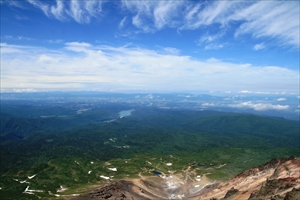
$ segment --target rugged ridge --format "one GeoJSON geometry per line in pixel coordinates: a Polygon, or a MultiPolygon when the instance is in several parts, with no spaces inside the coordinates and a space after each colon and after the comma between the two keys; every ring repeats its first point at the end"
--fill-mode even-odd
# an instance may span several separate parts
{"type": "Polygon", "coordinates": [[[300,199],[300,158],[289,157],[287,158],[274,159],[261,166],[255,167],[241,173],[229,180],[224,182],[220,182],[208,185],[199,191],[195,192],[192,192],[192,184],[183,184],[176,188],[177,191],[183,191],[183,195],[179,197],[170,195],[169,189],[164,188],[164,182],[157,177],[157,179],[141,177],[141,179],[127,180],[121,180],[98,188],[86,194],[70,198],[73,200],[98,199],[196,199],[226,199],[230,200],[251,199],[249,200],[262,199],[287,200],[300,199]]]}

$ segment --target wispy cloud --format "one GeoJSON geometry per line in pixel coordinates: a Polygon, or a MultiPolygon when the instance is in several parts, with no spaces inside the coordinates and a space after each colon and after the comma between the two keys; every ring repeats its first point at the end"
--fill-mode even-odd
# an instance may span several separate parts
{"type": "Polygon", "coordinates": [[[225,46],[222,44],[217,44],[214,43],[206,45],[204,49],[207,50],[217,50],[222,48],[225,46]]]}
{"type": "Polygon", "coordinates": [[[189,90],[240,91],[246,88],[250,91],[267,91],[272,92],[277,91],[281,92],[285,91],[289,93],[299,91],[299,81],[298,72],[277,66],[254,66],[250,64],[241,64],[226,62],[216,59],[200,60],[187,56],[180,55],[178,51],[167,46],[163,52],[137,47],[123,46],[119,47],[100,45],[94,45],[87,43],[71,42],[65,44],[63,48],[55,51],[43,48],[11,45],[7,44],[1,44],[1,87],[6,88],[61,88],[76,87],[84,89],[91,89],[91,84],[95,87],[100,87],[104,86],[107,88],[132,90],[135,88],[147,90],[170,90],[174,91],[183,90],[189,90]]]}
{"type": "Polygon", "coordinates": [[[239,36],[245,34],[250,34],[256,38],[263,37],[268,37],[275,38],[279,40],[285,45],[289,44],[294,46],[299,47],[299,1],[291,1],[287,2],[281,1],[259,1],[236,12],[228,18],[231,20],[238,21],[245,20],[241,25],[236,32],[236,35],[239,36]]]}
{"type": "MultiPolygon", "coordinates": [[[[10,0],[6,1],[5,2],[6,3],[10,6],[16,7],[24,9],[27,7],[25,6],[24,6],[23,2],[19,1],[10,0]]],[[[1,0],[0,3],[0,4],[3,3],[4,3],[4,1],[1,0]]]]}
{"type": "Polygon", "coordinates": [[[253,50],[257,50],[255,51],[260,50],[265,48],[265,44],[263,43],[259,43],[261,44],[256,44],[253,48],[253,50]]]}
{"type": "Polygon", "coordinates": [[[172,54],[178,55],[180,52],[180,50],[172,47],[166,47],[163,49],[167,52],[165,53],[172,54]]]}
{"type": "Polygon", "coordinates": [[[31,39],[31,41],[36,39],[27,37],[22,36],[18,36],[4,35],[6,36],[2,36],[7,40],[25,40],[30,41],[31,39]]]}
{"type": "MultiPolygon", "coordinates": [[[[299,48],[299,1],[199,1],[155,1],[141,0],[142,1],[122,0],[121,5],[119,1],[104,1],[86,0],[88,1],[77,0],[63,1],[59,0],[53,1],[31,0],[27,0],[28,4],[41,10],[48,17],[63,21],[73,20],[79,23],[90,23],[93,18],[101,18],[113,10],[104,10],[106,4],[115,4],[115,8],[119,14],[122,13],[124,15],[118,16],[121,20],[119,27],[128,26],[132,25],[143,32],[149,33],[153,33],[165,28],[171,28],[182,31],[187,30],[193,30],[210,27],[214,28],[215,32],[214,34],[219,36],[219,39],[223,38],[225,34],[229,32],[237,38],[250,36],[254,39],[261,38],[267,38],[272,40],[266,40],[282,46],[290,46],[299,48]],[[119,12],[121,8],[123,12],[119,12]]],[[[26,7],[19,1],[7,1],[9,5],[21,8],[26,7]]],[[[253,48],[258,51],[263,46],[257,46],[253,48]]]]}
{"type": "Polygon", "coordinates": [[[120,29],[124,27],[127,17],[125,17],[120,21],[119,26],[120,29]]]}
{"type": "Polygon", "coordinates": [[[50,18],[54,18],[61,21],[67,21],[71,19],[72,19],[79,23],[90,23],[91,18],[97,18],[101,16],[102,6],[102,1],[86,0],[88,1],[74,0],[66,1],[56,0],[54,6],[52,2],[35,0],[27,0],[28,2],[37,8],[41,9],[46,16],[50,18]]]}
{"type": "Polygon", "coordinates": [[[62,43],[65,41],[61,39],[55,39],[57,40],[51,39],[49,40],[47,40],[44,42],[56,44],[62,43]]]}
{"type": "Polygon", "coordinates": [[[197,42],[197,45],[200,46],[204,46],[204,49],[207,50],[217,50],[223,48],[225,44],[219,41],[225,33],[224,31],[218,33],[213,35],[214,34],[208,34],[210,33],[203,34],[197,42]]]}
{"type": "Polygon", "coordinates": [[[137,27],[146,31],[153,30],[151,31],[159,30],[165,27],[173,27],[182,30],[193,30],[208,26],[219,25],[219,33],[223,33],[234,28],[235,36],[240,37],[251,35],[255,38],[267,37],[278,40],[278,44],[287,45],[291,45],[298,48],[299,46],[299,2],[295,1],[261,1],[255,2],[233,1],[196,2],[191,1],[183,2],[179,1],[171,6],[166,1],[164,4],[160,2],[146,1],[141,2],[135,1],[123,1],[127,9],[136,14],[132,23],[137,27]],[[232,24],[240,24],[237,26],[232,24]]]}

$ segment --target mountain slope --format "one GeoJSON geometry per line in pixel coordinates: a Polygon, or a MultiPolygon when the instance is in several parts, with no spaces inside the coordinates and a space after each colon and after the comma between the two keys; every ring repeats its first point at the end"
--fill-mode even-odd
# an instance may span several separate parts
{"type": "Polygon", "coordinates": [[[88,193],[74,197],[68,198],[72,200],[99,199],[137,199],[141,200],[145,199],[192,199],[196,200],[223,199],[234,200],[247,199],[251,200],[258,199],[276,199],[280,200],[287,199],[299,199],[300,195],[300,158],[295,158],[292,157],[288,158],[271,160],[265,164],[248,170],[239,174],[228,181],[211,184],[196,192],[190,187],[185,188],[185,184],[181,185],[176,183],[172,185],[168,184],[168,181],[161,180],[161,184],[151,182],[150,178],[142,178],[138,180],[121,180],[98,188],[88,193]],[[175,193],[179,191],[183,192],[179,195],[175,195],[175,193]]]}

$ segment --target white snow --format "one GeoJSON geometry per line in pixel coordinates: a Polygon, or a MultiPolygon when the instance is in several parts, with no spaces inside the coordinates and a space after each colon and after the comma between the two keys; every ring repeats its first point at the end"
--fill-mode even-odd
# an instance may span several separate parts
{"type": "Polygon", "coordinates": [[[57,190],[57,192],[63,192],[67,190],[67,188],[64,188],[64,187],[60,185],[60,189],[57,190]]]}
{"type": "Polygon", "coordinates": [[[89,162],[92,164],[94,164],[94,162],[89,162]]]}
{"type": "Polygon", "coordinates": [[[33,192],[45,192],[42,190],[29,190],[29,186],[28,185],[24,191],[24,193],[33,194],[33,192]]]}
{"type": "Polygon", "coordinates": [[[100,177],[104,179],[109,180],[110,178],[106,176],[101,175],[100,177]]]}
{"type": "Polygon", "coordinates": [[[31,179],[35,177],[36,175],[37,174],[30,176],[28,176],[28,179],[31,179]]]}
{"type": "Polygon", "coordinates": [[[93,171],[88,171],[88,175],[89,174],[93,171]]]}
{"type": "Polygon", "coordinates": [[[166,163],[167,166],[172,166],[172,163],[166,163]]]}
{"type": "Polygon", "coordinates": [[[108,168],[108,170],[115,171],[117,171],[117,168],[108,168]]]}
{"type": "Polygon", "coordinates": [[[30,183],[26,181],[28,180],[23,180],[25,181],[20,181],[20,183],[28,183],[28,184],[30,183]]]}
{"type": "Polygon", "coordinates": [[[195,185],[196,188],[200,186],[201,185],[195,185]]]}

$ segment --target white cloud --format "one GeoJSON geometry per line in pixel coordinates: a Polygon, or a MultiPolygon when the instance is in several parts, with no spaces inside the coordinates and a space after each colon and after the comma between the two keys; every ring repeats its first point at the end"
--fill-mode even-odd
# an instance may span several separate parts
{"type": "Polygon", "coordinates": [[[275,105],[267,103],[254,103],[250,101],[246,101],[248,102],[237,103],[239,104],[233,104],[229,105],[229,107],[236,108],[250,108],[258,111],[269,110],[285,110],[289,109],[289,105],[275,105]]]}
{"type": "Polygon", "coordinates": [[[277,101],[286,101],[288,99],[284,98],[278,98],[277,101]]]}
{"type": "Polygon", "coordinates": [[[170,90],[174,91],[187,90],[240,91],[247,87],[247,91],[243,93],[265,91],[272,92],[276,91],[289,93],[293,92],[297,93],[299,90],[298,82],[299,82],[298,72],[277,66],[253,66],[250,64],[239,64],[227,62],[213,58],[206,60],[197,60],[188,56],[183,56],[175,49],[166,46],[163,52],[136,47],[125,46],[121,47],[107,46],[101,45],[97,46],[87,43],[71,42],[65,44],[64,48],[55,51],[48,49],[36,47],[1,44],[1,88],[78,88],[87,89],[104,87],[104,89],[127,90],[141,89],[146,90],[170,90]]]}
{"type": "Polygon", "coordinates": [[[257,50],[255,51],[260,50],[265,48],[265,47],[264,43],[259,43],[261,44],[256,44],[253,48],[253,50],[257,50]]]}
{"type": "Polygon", "coordinates": [[[64,6],[63,1],[57,0],[56,3],[57,5],[56,6],[52,6],[49,8],[51,13],[55,16],[56,19],[63,21],[65,20],[64,13],[64,8],[65,10],[64,6]]]}
{"type": "Polygon", "coordinates": [[[205,107],[214,107],[216,105],[213,103],[203,103],[202,106],[205,107]]]}
{"type": "Polygon", "coordinates": [[[74,51],[77,52],[88,52],[90,47],[92,46],[88,43],[80,42],[71,42],[69,43],[65,43],[66,46],[64,47],[68,50],[74,51]]]}

